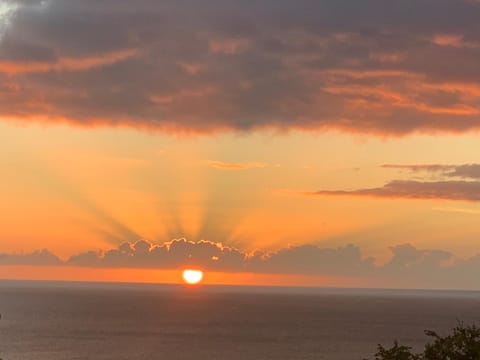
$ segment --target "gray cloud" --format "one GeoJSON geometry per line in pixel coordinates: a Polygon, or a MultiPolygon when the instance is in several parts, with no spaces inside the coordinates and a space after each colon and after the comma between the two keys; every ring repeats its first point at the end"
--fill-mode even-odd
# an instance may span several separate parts
{"type": "Polygon", "coordinates": [[[43,249],[29,253],[11,254],[5,254],[7,253],[0,254],[0,265],[36,265],[41,266],[56,265],[60,265],[62,264],[61,260],[47,249],[43,249]]]}
{"type": "Polygon", "coordinates": [[[466,259],[457,258],[451,253],[447,251],[431,249],[420,249],[416,248],[410,244],[405,244],[397,246],[391,247],[392,257],[389,262],[381,267],[381,277],[388,279],[398,286],[411,286],[415,284],[422,287],[435,288],[479,289],[478,282],[476,276],[480,270],[480,256],[476,255],[466,259]]]}
{"type": "Polygon", "coordinates": [[[349,275],[353,274],[362,275],[368,274],[372,272],[374,268],[373,263],[374,258],[363,258],[360,249],[356,246],[350,245],[333,249],[324,248],[314,245],[304,245],[300,246],[288,247],[264,256],[260,262],[255,263],[254,268],[263,271],[276,273],[280,272],[310,274],[320,274],[349,275]]]}
{"type": "Polygon", "coordinates": [[[457,166],[449,173],[446,175],[467,178],[480,179],[480,164],[465,164],[467,165],[463,165],[457,166]]]}
{"type": "Polygon", "coordinates": [[[480,179],[480,164],[468,164],[456,165],[434,164],[385,164],[381,166],[384,168],[407,170],[413,172],[420,172],[433,173],[447,177],[457,177],[467,179],[480,179]]]}
{"type": "Polygon", "coordinates": [[[310,196],[349,196],[364,197],[400,199],[448,200],[459,201],[480,201],[480,181],[435,181],[428,182],[408,180],[406,181],[397,180],[388,183],[381,187],[352,190],[323,190],[303,193],[310,196]]]}
{"type": "Polygon", "coordinates": [[[391,247],[392,257],[389,262],[384,265],[384,269],[389,272],[393,272],[406,271],[411,272],[424,271],[430,269],[435,269],[447,265],[449,261],[453,259],[453,254],[445,251],[437,250],[420,250],[409,244],[403,244],[397,246],[391,247]]]}
{"type": "Polygon", "coordinates": [[[188,265],[193,266],[198,266],[220,270],[240,270],[244,264],[246,255],[235,249],[218,243],[207,241],[192,242],[185,239],[177,239],[160,245],[156,245],[144,240],[140,240],[134,243],[123,243],[119,247],[103,252],[88,252],[75,255],[70,258],[67,262],[69,265],[111,267],[149,267],[172,268],[188,265]]]}
{"type": "Polygon", "coordinates": [[[182,238],[159,244],[154,244],[145,240],[121,243],[118,247],[102,251],[89,251],[73,255],[64,262],[47,250],[38,251],[28,254],[10,255],[6,254],[0,255],[0,265],[64,265],[85,267],[170,268],[193,266],[216,271],[308,274],[368,274],[374,269],[373,258],[364,258],[357,246],[349,245],[332,249],[311,245],[292,246],[268,253],[260,251],[252,253],[247,253],[221,243],[203,240],[195,242],[182,238]]]}
{"type": "Polygon", "coordinates": [[[478,59],[480,55],[480,3],[467,0],[407,0],[393,4],[378,0],[354,1],[314,0],[245,2],[240,0],[209,0],[200,9],[193,0],[156,2],[143,0],[133,3],[126,1],[11,0],[6,2],[11,8],[0,34],[0,116],[11,117],[24,121],[68,122],[79,125],[121,125],[170,131],[208,132],[262,128],[309,129],[335,128],[348,131],[399,135],[417,131],[466,131],[480,127],[480,91],[478,59]]]}
{"type": "Polygon", "coordinates": [[[414,172],[431,172],[438,173],[438,172],[442,173],[450,171],[456,167],[455,165],[435,164],[384,164],[380,166],[383,168],[391,169],[406,170],[414,172]]]}
{"type": "Polygon", "coordinates": [[[364,286],[375,284],[388,284],[392,287],[464,288],[479,289],[477,275],[480,270],[480,254],[465,259],[457,258],[451,252],[435,249],[420,249],[408,243],[390,247],[391,256],[384,264],[377,264],[374,258],[364,256],[358,246],[350,245],[333,248],[323,248],[317,245],[304,245],[288,247],[269,253],[262,252],[246,253],[223,244],[209,241],[192,242],[185,239],[177,239],[161,244],[154,244],[142,239],[133,243],[124,243],[115,248],[98,252],[91,251],[77,254],[64,261],[59,260],[55,255],[46,250],[25,254],[0,254],[0,265],[49,265],[106,268],[159,268],[168,269],[192,266],[214,271],[290,274],[337,276],[362,279],[364,286]]]}

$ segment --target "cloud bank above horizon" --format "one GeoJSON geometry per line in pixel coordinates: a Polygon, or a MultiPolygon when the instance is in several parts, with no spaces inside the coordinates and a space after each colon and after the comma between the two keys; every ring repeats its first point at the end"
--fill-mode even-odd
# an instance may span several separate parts
{"type": "Polygon", "coordinates": [[[428,288],[459,288],[478,289],[477,274],[480,269],[480,253],[464,259],[455,256],[451,252],[435,249],[419,249],[408,243],[389,247],[390,258],[382,264],[376,264],[376,259],[372,257],[365,257],[358,246],[351,244],[334,248],[326,248],[311,244],[285,247],[273,252],[257,251],[250,253],[216,242],[203,240],[195,242],[182,238],[159,244],[155,244],[145,240],[121,243],[118,247],[102,251],[89,251],[73,255],[64,261],[46,249],[22,254],[0,254],[0,266],[15,265],[38,266],[73,266],[91,268],[123,268],[172,269],[188,267],[196,267],[209,271],[276,274],[289,274],[352,277],[362,279],[364,286],[368,285],[369,281],[383,280],[391,282],[392,286],[422,286],[428,288]]]}
{"type": "Polygon", "coordinates": [[[334,129],[349,132],[397,136],[417,132],[440,132],[459,133],[480,129],[480,70],[477,63],[480,53],[480,2],[465,0],[409,0],[389,4],[381,0],[351,1],[326,0],[244,2],[239,0],[208,1],[200,8],[194,1],[139,1],[134,4],[124,1],[9,0],[0,7],[0,118],[28,122],[67,123],[82,126],[126,126],[164,131],[206,133],[268,129],[290,130],[294,129],[313,130],[334,129]]]}

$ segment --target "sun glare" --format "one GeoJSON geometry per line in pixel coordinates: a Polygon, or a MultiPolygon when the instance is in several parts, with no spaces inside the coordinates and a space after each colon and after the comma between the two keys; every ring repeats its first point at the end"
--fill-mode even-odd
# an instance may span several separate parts
{"type": "Polygon", "coordinates": [[[184,281],[188,284],[199,284],[202,280],[204,275],[202,271],[198,270],[187,269],[183,271],[183,277],[184,281]]]}

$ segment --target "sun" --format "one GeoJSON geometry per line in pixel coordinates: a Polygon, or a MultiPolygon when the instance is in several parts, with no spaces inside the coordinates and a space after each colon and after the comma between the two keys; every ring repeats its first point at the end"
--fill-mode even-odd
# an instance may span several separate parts
{"type": "Polygon", "coordinates": [[[198,284],[203,280],[203,275],[204,277],[203,271],[200,270],[186,269],[183,272],[183,278],[186,283],[191,285],[198,284]]]}

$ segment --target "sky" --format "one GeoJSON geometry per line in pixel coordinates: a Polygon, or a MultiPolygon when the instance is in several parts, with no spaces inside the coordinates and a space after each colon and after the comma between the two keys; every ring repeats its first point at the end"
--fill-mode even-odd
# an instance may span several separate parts
{"type": "Polygon", "coordinates": [[[0,278],[149,282],[179,282],[178,270],[188,267],[204,269],[206,283],[277,285],[479,289],[480,257],[480,67],[480,2],[475,0],[408,0],[392,2],[381,0],[321,0],[277,1],[207,0],[200,7],[196,1],[132,1],[0,0],[0,278]]]}

